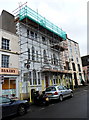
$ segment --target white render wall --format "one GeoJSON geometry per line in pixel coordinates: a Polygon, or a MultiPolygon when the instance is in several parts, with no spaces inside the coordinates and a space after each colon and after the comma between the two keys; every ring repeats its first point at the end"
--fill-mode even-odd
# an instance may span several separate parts
{"type": "MultiPolygon", "coordinates": [[[[53,81],[53,74],[48,72],[46,74],[42,73],[41,74],[42,67],[46,65],[50,65],[51,67],[51,69],[56,68],[58,70],[63,70],[60,67],[60,65],[55,65],[51,64],[51,55],[52,57],[54,53],[59,61],[59,59],[61,59],[60,51],[53,51],[50,47],[49,39],[47,35],[46,37],[43,33],[39,32],[36,34],[38,34],[38,38],[37,39],[33,39],[33,41],[31,38],[30,31],[32,31],[36,33],[37,31],[34,30],[30,28],[28,28],[29,30],[29,37],[27,37],[27,27],[24,27],[24,25],[19,25],[21,26],[17,27],[18,28],[20,27],[20,33],[18,33],[20,36],[19,41],[20,49],[20,53],[24,53],[22,54],[20,54],[20,67],[22,71],[20,71],[21,75],[20,73],[20,81],[24,82],[23,83],[22,87],[23,89],[23,93],[26,93],[26,82],[24,80],[24,73],[28,73],[30,70],[32,77],[31,75],[32,81],[33,83],[33,69],[37,70],[36,71],[36,75],[39,71],[41,73],[40,78],[40,83],[39,85],[37,80],[37,84],[35,85],[31,84],[33,85],[29,85],[31,86],[31,89],[35,89],[33,88],[40,90],[38,91],[42,91],[42,80],[44,80],[44,86],[46,85],[45,80],[45,75],[48,75],[48,82],[52,79],[53,81]],[[35,61],[32,60],[32,45],[35,49],[35,54],[37,50],[38,52],[38,62],[36,59],[36,53],[35,56],[35,61]],[[30,50],[30,66],[29,70],[26,68],[25,63],[27,63],[28,55],[28,47],[30,50]],[[43,52],[45,49],[46,51],[48,62],[48,64],[44,63],[43,52]],[[45,36],[47,44],[44,44],[42,41],[42,36],[45,36]],[[37,87],[34,87],[35,86],[37,87]]],[[[36,76],[37,78],[38,79],[38,76],[36,76]]],[[[29,87],[28,88],[29,90],[29,87]]]]}
{"type": "MultiPolygon", "coordinates": [[[[34,66],[37,70],[41,70],[39,69],[46,64],[43,63],[43,50],[47,50],[46,51],[48,58],[49,59],[51,59],[51,55],[53,55],[53,53],[56,54],[58,60],[60,57],[60,50],[59,53],[55,51],[49,50],[50,48],[49,49],[46,43],[46,45],[42,43],[42,38],[41,40],[42,35],[40,34],[38,39],[37,40],[33,40],[33,41],[29,38],[27,38],[27,29],[23,26],[19,27],[21,28],[21,34],[20,38],[21,42],[21,53],[24,52],[26,53],[21,55],[21,59],[22,63],[26,63],[25,59],[26,61],[28,58],[28,52],[27,54],[28,49],[27,48],[31,49],[30,50],[30,55],[31,53],[30,59],[32,59],[32,45],[35,49],[35,53],[37,50],[39,55],[40,53],[38,60],[39,58],[38,62],[31,62],[30,67],[32,69],[34,69],[34,66]],[[38,42],[36,41],[40,41],[40,43],[38,42]],[[42,60],[41,62],[41,58],[42,56],[42,60]],[[41,67],[41,63],[42,61],[42,65],[41,67]],[[28,43],[25,42],[29,41],[28,42],[28,43]]],[[[51,61],[49,61],[50,66],[53,68],[55,67],[55,65],[51,65],[51,61]]],[[[60,70],[60,66],[56,66],[57,69],[60,70]]],[[[22,66],[24,70],[24,65],[22,65],[22,66]]],[[[35,55],[35,60],[36,58],[36,53],[35,55]]]]}
{"type": "MultiPolygon", "coordinates": [[[[70,59],[73,58],[73,61],[70,60],[70,67],[71,67],[72,71],[73,72],[73,67],[72,67],[72,63],[75,63],[75,67],[76,67],[76,75],[77,75],[78,85],[80,85],[81,84],[81,81],[79,76],[79,73],[81,73],[83,81],[84,80],[83,69],[82,69],[82,62],[81,63],[80,50],[79,50],[79,44],[73,41],[70,40],[68,40],[68,51],[69,51],[69,57],[70,59]],[[79,64],[80,65],[81,72],[79,72],[79,70],[78,70],[78,65],[77,64],[79,64]],[[75,44],[76,44],[76,47],[75,47],[75,44]],[[77,58],[78,58],[78,61],[77,61],[77,58]]],[[[72,74],[73,74],[73,73],[72,74]]]]}
{"type": "MultiPolygon", "coordinates": [[[[10,50],[6,50],[0,49],[0,61],[1,61],[1,56],[2,54],[9,55],[10,56],[9,61],[10,61],[9,66],[11,68],[18,68],[19,62],[18,64],[19,60],[18,62],[19,58],[18,56],[19,50],[18,40],[19,40],[17,35],[11,33],[4,30],[0,30],[0,47],[1,49],[1,42],[2,44],[1,40],[2,42],[2,37],[7,39],[10,40],[9,44],[10,50]]],[[[0,62],[0,66],[1,66],[1,62],[0,62]]]]}

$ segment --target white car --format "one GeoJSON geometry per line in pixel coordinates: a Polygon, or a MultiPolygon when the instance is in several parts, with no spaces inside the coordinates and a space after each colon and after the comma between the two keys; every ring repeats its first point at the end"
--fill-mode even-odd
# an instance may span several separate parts
{"type": "Polygon", "coordinates": [[[59,99],[57,100],[63,101],[63,98],[71,96],[69,97],[73,97],[73,91],[70,89],[64,86],[50,86],[46,88],[45,92],[48,96],[50,100],[55,99],[59,99]]]}

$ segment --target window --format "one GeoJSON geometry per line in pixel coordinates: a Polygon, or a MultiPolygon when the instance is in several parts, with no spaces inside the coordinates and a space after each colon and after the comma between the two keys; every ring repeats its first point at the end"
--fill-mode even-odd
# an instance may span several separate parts
{"type": "Polygon", "coordinates": [[[37,84],[37,80],[36,77],[37,79],[36,74],[36,70],[33,70],[33,85],[36,85],[37,84]]]}
{"type": "Polygon", "coordinates": [[[2,49],[9,50],[9,42],[10,40],[3,38],[2,39],[2,49]]]}
{"type": "Polygon", "coordinates": [[[75,64],[76,63],[72,63],[73,71],[76,71],[75,64]]]}
{"type": "Polygon", "coordinates": [[[29,33],[31,34],[31,38],[34,39],[34,32],[32,31],[29,33]]]}
{"type": "Polygon", "coordinates": [[[27,28],[27,37],[29,37],[29,30],[27,28]]]}
{"type": "Polygon", "coordinates": [[[55,86],[56,82],[56,79],[53,79],[53,83],[55,86]]]}
{"type": "Polygon", "coordinates": [[[76,58],[76,61],[79,62],[78,58],[76,58]]]}
{"type": "Polygon", "coordinates": [[[37,41],[37,33],[35,33],[35,38],[37,41]]]}
{"type": "Polygon", "coordinates": [[[36,51],[36,59],[38,62],[38,51],[36,51]]]}
{"type": "Polygon", "coordinates": [[[38,84],[40,84],[40,72],[38,72],[38,84]]]}
{"type": "Polygon", "coordinates": [[[30,49],[28,47],[28,59],[30,59],[30,49]]]}
{"type": "Polygon", "coordinates": [[[80,64],[78,64],[78,69],[80,73],[81,71],[80,64]]]}
{"type": "Polygon", "coordinates": [[[53,54],[54,64],[54,65],[58,65],[58,60],[55,54],[53,54]]]}
{"type": "Polygon", "coordinates": [[[89,58],[87,60],[89,63],[89,58]]]}
{"type": "Polygon", "coordinates": [[[53,58],[51,54],[51,64],[53,64],[53,58]]]}
{"type": "Polygon", "coordinates": [[[54,87],[50,87],[46,88],[46,91],[56,91],[56,88],[54,87]]]}
{"type": "Polygon", "coordinates": [[[2,64],[1,62],[2,67],[8,68],[9,66],[9,56],[7,55],[2,55],[2,64]]]}
{"type": "Polygon", "coordinates": [[[45,37],[42,36],[42,42],[45,42],[45,37]]]}
{"type": "Polygon", "coordinates": [[[32,45],[32,60],[35,60],[35,49],[32,45]]]}
{"type": "Polygon", "coordinates": [[[44,62],[47,63],[47,59],[46,50],[44,50],[43,53],[44,62]]]}
{"type": "Polygon", "coordinates": [[[29,74],[30,85],[32,85],[32,76],[30,71],[29,74]]]}
{"type": "Polygon", "coordinates": [[[59,86],[58,89],[59,90],[63,90],[63,86],[59,86]]]}
{"type": "Polygon", "coordinates": [[[11,100],[8,98],[2,97],[2,103],[9,103],[11,100]]]}

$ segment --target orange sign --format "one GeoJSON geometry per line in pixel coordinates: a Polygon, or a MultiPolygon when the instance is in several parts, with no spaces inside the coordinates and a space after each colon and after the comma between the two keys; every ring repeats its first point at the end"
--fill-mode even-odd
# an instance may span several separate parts
{"type": "Polygon", "coordinates": [[[18,69],[14,68],[0,68],[0,74],[4,74],[11,75],[18,75],[18,69]]]}

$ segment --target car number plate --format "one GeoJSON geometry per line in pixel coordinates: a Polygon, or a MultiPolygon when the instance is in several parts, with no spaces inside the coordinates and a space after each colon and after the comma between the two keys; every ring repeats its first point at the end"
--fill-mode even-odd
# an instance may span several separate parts
{"type": "Polygon", "coordinates": [[[53,95],[50,93],[46,94],[49,95],[53,95]]]}

